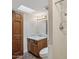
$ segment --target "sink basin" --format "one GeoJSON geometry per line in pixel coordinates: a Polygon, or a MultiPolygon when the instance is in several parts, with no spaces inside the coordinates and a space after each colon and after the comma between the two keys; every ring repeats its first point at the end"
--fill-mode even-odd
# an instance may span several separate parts
{"type": "Polygon", "coordinates": [[[30,36],[32,37],[27,37],[34,40],[41,40],[46,38],[48,37],[36,36],[30,36]]]}

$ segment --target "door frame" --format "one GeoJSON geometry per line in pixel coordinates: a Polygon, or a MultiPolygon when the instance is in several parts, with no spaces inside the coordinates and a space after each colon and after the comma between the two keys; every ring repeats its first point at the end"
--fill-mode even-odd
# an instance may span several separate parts
{"type": "Polygon", "coordinates": [[[52,51],[53,47],[53,0],[48,0],[48,9],[49,7],[48,12],[48,59],[53,59],[53,49],[52,51]]]}

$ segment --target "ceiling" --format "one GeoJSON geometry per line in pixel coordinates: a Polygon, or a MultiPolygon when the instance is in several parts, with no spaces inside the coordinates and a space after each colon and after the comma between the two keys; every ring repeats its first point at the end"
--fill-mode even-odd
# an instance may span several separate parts
{"type": "Polygon", "coordinates": [[[43,10],[47,5],[48,7],[48,0],[12,0],[12,9],[14,10],[18,10],[18,7],[21,5],[23,5],[27,7],[31,8],[35,10],[43,10]]]}

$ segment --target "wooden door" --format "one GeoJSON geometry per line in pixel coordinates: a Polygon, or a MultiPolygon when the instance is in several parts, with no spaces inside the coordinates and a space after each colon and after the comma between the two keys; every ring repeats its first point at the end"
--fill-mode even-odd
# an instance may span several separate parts
{"type": "Polygon", "coordinates": [[[22,15],[14,11],[12,11],[12,54],[15,55],[23,55],[23,19],[22,15]]]}

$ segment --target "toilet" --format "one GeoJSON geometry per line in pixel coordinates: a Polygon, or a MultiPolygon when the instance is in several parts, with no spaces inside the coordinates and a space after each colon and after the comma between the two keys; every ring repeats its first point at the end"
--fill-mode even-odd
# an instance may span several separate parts
{"type": "Polygon", "coordinates": [[[44,59],[48,59],[48,47],[44,48],[39,52],[41,53],[39,53],[41,58],[44,59]]]}

